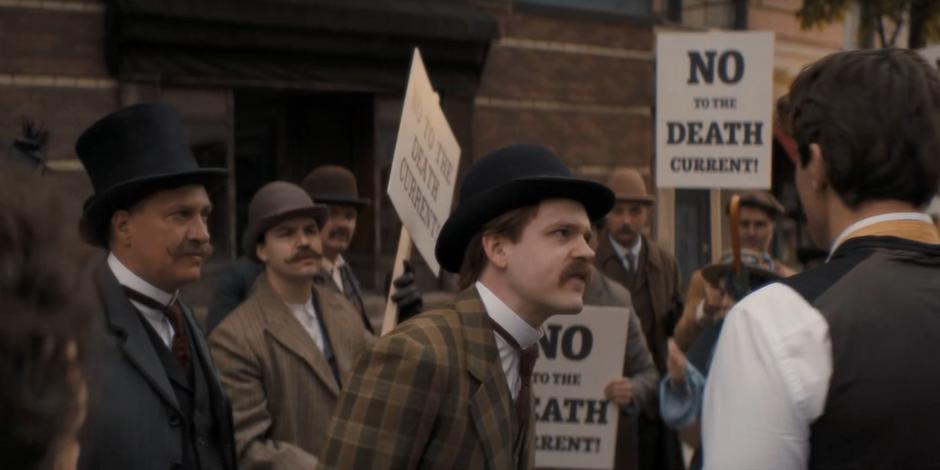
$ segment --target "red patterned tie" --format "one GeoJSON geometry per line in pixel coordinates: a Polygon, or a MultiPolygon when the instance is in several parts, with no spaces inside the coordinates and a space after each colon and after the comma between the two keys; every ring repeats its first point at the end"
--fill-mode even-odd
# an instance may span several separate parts
{"type": "Polygon", "coordinates": [[[174,298],[169,305],[164,305],[150,297],[126,286],[123,286],[128,298],[147,307],[163,312],[173,327],[174,331],[174,335],[171,344],[171,350],[178,362],[188,374],[191,370],[191,365],[188,342],[182,310],[178,301],[174,298]]]}

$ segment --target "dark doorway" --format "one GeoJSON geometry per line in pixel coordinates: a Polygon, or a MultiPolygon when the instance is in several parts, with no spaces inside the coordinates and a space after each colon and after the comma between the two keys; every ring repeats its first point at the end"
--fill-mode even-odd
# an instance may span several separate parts
{"type": "MultiPolygon", "coordinates": [[[[374,95],[365,93],[321,92],[293,92],[258,90],[237,90],[235,94],[235,142],[236,224],[239,237],[243,231],[251,198],[260,187],[271,181],[282,180],[299,184],[308,172],[321,165],[334,164],[349,168],[357,177],[360,194],[375,200],[372,168],[374,163],[373,122],[374,95]]],[[[364,274],[372,271],[373,247],[373,218],[367,209],[360,214],[354,240],[346,259],[355,270],[364,274]]],[[[366,285],[371,276],[361,274],[360,278],[366,285]]]]}

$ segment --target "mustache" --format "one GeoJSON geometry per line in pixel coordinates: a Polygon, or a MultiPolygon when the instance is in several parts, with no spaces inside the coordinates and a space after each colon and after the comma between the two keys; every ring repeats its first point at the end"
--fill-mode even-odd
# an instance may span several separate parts
{"type": "Polygon", "coordinates": [[[304,247],[300,247],[296,253],[289,258],[285,260],[285,263],[290,264],[309,259],[320,260],[323,258],[323,254],[314,250],[308,246],[304,247]]]}
{"type": "Polygon", "coordinates": [[[174,257],[195,256],[206,258],[210,257],[214,253],[214,248],[210,242],[198,242],[190,240],[185,240],[169,251],[170,255],[174,257]]]}
{"type": "Polygon", "coordinates": [[[575,261],[570,264],[562,271],[560,280],[562,284],[573,278],[578,278],[587,283],[591,278],[592,273],[588,262],[584,261],[575,261]]]}
{"type": "Polygon", "coordinates": [[[348,229],[341,227],[331,229],[328,235],[331,238],[336,238],[341,236],[344,238],[348,239],[351,237],[351,233],[348,229]]]}
{"type": "Polygon", "coordinates": [[[618,233],[627,235],[636,233],[636,231],[630,224],[626,223],[622,224],[616,231],[618,233]]]}

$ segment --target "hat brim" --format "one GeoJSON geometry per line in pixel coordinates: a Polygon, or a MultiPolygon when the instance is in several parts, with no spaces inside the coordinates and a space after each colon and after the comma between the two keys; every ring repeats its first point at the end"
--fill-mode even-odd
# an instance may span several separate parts
{"type": "Polygon", "coordinates": [[[616,202],[622,202],[641,203],[648,204],[652,205],[656,200],[651,196],[615,196],[616,202]]]}
{"type": "Polygon", "coordinates": [[[500,215],[511,210],[537,204],[546,199],[569,199],[577,201],[583,205],[590,220],[595,220],[606,215],[614,205],[614,196],[611,190],[602,184],[574,178],[544,176],[517,179],[491,189],[459,203],[457,208],[444,224],[438,237],[435,249],[435,256],[442,267],[451,272],[459,272],[467,246],[472,238],[487,222],[500,215]]]}
{"type": "Polygon", "coordinates": [[[316,203],[349,205],[361,208],[371,205],[371,199],[365,198],[354,198],[347,195],[337,194],[324,194],[313,197],[312,198],[316,203]]]}
{"type": "MultiPolygon", "coordinates": [[[[703,278],[708,282],[716,286],[733,268],[732,263],[717,263],[703,267],[701,271],[703,278]]],[[[742,268],[748,272],[748,276],[753,287],[763,285],[776,280],[780,279],[780,276],[771,271],[751,266],[742,266],[742,268]]]]}
{"type": "Polygon", "coordinates": [[[222,168],[202,168],[202,169],[136,178],[122,182],[88,198],[85,203],[79,225],[80,234],[83,240],[92,245],[107,248],[107,226],[114,212],[132,205],[141,199],[157,191],[191,185],[203,185],[209,193],[226,183],[228,171],[222,168]]]}
{"type": "Polygon", "coordinates": [[[310,217],[317,221],[318,227],[322,229],[324,223],[329,213],[328,208],[321,206],[306,207],[284,211],[267,216],[253,223],[246,228],[242,238],[242,245],[243,253],[247,255],[252,259],[258,261],[255,247],[265,232],[282,221],[297,217],[310,217]]]}

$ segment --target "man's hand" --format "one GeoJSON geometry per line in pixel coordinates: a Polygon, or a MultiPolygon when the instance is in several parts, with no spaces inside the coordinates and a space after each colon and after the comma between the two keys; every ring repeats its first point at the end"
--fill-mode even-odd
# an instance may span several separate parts
{"type": "Polygon", "coordinates": [[[721,310],[723,299],[725,293],[720,287],[716,287],[706,280],[704,280],[704,288],[705,294],[703,308],[706,317],[713,319],[721,310]]]}
{"type": "Polygon", "coordinates": [[[634,398],[633,384],[628,377],[621,377],[608,383],[604,390],[605,397],[617,405],[622,407],[632,405],[634,398]]]}
{"type": "Polygon", "coordinates": [[[668,340],[668,347],[667,370],[669,376],[673,383],[680,386],[685,383],[686,375],[686,368],[687,358],[672,338],[668,340]]]}
{"type": "Polygon", "coordinates": [[[423,301],[422,294],[415,285],[415,278],[413,269],[408,261],[404,261],[404,270],[401,276],[393,280],[396,290],[391,299],[396,305],[399,311],[398,318],[399,323],[404,321],[421,312],[423,308],[423,301]]]}

